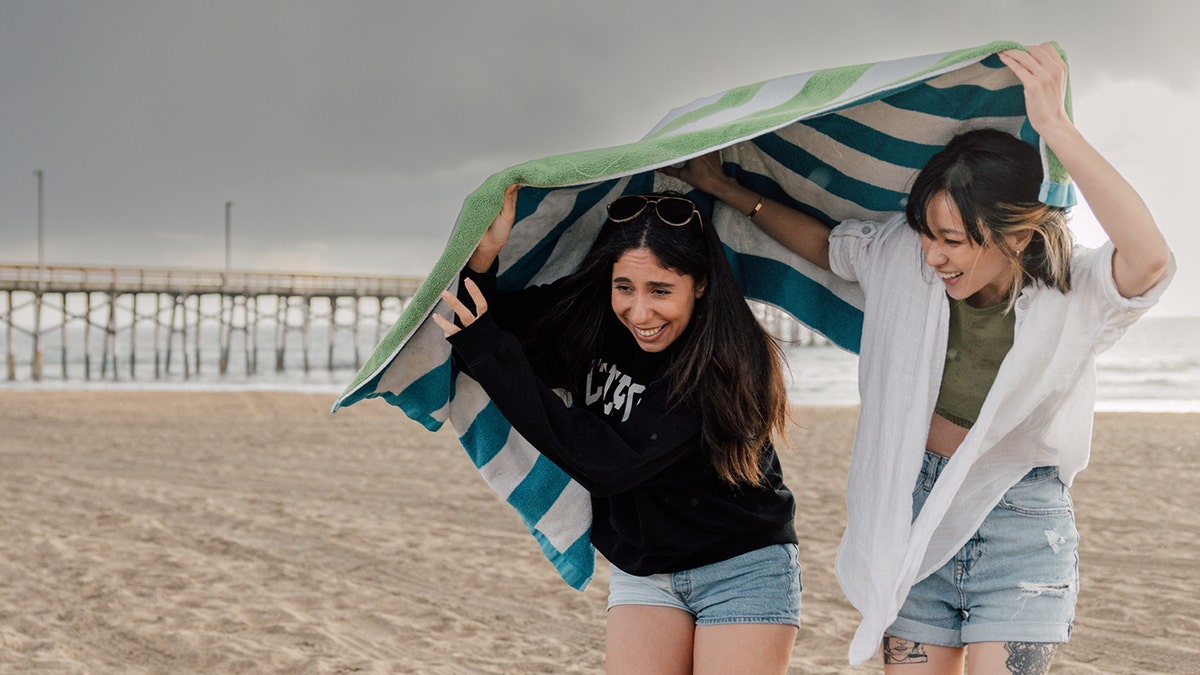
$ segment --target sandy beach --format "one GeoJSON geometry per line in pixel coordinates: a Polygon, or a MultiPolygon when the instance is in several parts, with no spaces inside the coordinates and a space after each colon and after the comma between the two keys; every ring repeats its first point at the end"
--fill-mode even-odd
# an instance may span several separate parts
{"type": "MultiPolygon", "coordinates": [[[[585,593],[563,585],[509,508],[480,480],[449,430],[431,434],[382,401],[367,401],[330,416],[333,396],[258,392],[214,393],[0,391],[0,673],[594,673],[603,671],[605,564],[585,593]]],[[[1092,462],[1073,488],[1081,533],[1082,591],[1073,640],[1059,651],[1055,673],[1194,673],[1200,660],[1200,594],[1194,589],[1200,534],[1200,414],[1098,413],[1092,462]]],[[[846,664],[845,653],[858,616],[844,600],[831,571],[844,516],[842,492],[856,411],[851,408],[797,408],[791,448],[781,450],[787,479],[797,496],[804,583],[802,627],[792,660],[792,673],[880,673],[879,660],[857,671],[846,664]]]]}

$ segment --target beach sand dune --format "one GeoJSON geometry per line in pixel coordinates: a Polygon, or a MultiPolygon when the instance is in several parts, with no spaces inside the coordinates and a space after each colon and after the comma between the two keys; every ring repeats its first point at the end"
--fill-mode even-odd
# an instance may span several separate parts
{"type": "MultiPolygon", "coordinates": [[[[382,401],[368,401],[329,416],[332,396],[257,392],[84,392],[2,391],[0,403],[0,672],[89,673],[595,673],[603,670],[605,564],[586,593],[563,585],[511,511],[479,478],[449,430],[431,434],[382,401]]],[[[1074,488],[1082,538],[1083,588],[1073,641],[1061,650],[1055,673],[1186,673],[1200,663],[1200,598],[1193,587],[1200,553],[1200,417],[1194,414],[1098,414],[1093,462],[1074,488]]],[[[858,615],[844,601],[831,571],[844,516],[842,493],[856,410],[847,408],[797,408],[792,447],[781,451],[788,481],[797,495],[804,582],[804,622],[793,658],[793,673],[880,672],[878,661],[858,670],[847,667],[844,655],[858,615]]]]}

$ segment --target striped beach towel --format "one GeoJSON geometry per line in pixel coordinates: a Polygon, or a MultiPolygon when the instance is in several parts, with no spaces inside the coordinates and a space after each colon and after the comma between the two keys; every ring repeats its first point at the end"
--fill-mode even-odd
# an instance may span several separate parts
{"type": "Polygon", "coordinates": [[[994,54],[1020,44],[997,42],[952,52],[823,70],[768,80],[708,96],[671,111],[642,139],[634,143],[537,159],[495,173],[467,198],[442,256],[396,322],[337,401],[333,411],[366,398],[383,398],[432,431],[450,421],[469,457],[490,486],[514,508],[564,580],[582,590],[592,578],[596,555],[589,542],[591,514],[588,494],[514,432],[479,386],[452,366],[450,347],[429,314],[451,314],[438,297],[442,290],[456,287],[458,274],[498,210],[506,185],[521,184],[513,234],[499,257],[500,292],[550,282],[574,270],[604,222],[606,204],[618,195],[676,189],[696,199],[720,234],[735,273],[747,297],[780,308],[842,348],[857,352],[862,322],[860,290],[807,263],[761,233],[745,217],[655,170],[717,149],[727,172],[763,195],[805,211],[830,225],[849,218],[881,220],[904,207],[908,186],[916,171],[956,133],[983,126],[1007,130],[1041,149],[1044,161],[1043,202],[1068,207],[1075,201],[1068,176],[1025,119],[1022,85],[994,54]]]}

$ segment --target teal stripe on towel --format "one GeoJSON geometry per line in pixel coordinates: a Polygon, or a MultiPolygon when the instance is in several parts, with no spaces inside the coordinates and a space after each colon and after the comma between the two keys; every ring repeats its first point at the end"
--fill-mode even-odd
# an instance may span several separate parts
{"type": "Polygon", "coordinates": [[[862,311],[838,297],[826,288],[779,261],[759,256],[739,253],[726,249],[734,272],[748,297],[783,309],[807,326],[812,327],[838,346],[857,354],[861,344],[862,311]]]}
{"type": "Polygon", "coordinates": [[[447,390],[446,383],[453,381],[451,361],[447,360],[431,369],[399,393],[382,393],[382,398],[389,403],[398,407],[409,417],[432,431],[440,429],[443,423],[432,416],[436,412],[443,409],[453,395],[453,390],[447,390]]]}
{"type": "Polygon", "coordinates": [[[888,98],[888,104],[898,109],[962,121],[978,117],[1023,117],[1025,113],[1023,89],[1018,85],[996,91],[968,83],[948,88],[940,88],[924,85],[888,98]]]}
{"type": "Polygon", "coordinates": [[[590,543],[590,528],[565,551],[560,551],[553,546],[545,535],[535,528],[528,528],[539,545],[545,556],[549,559],[564,581],[573,588],[582,592],[589,584],[594,574],[596,554],[590,543]]]}
{"type": "Polygon", "coordinates": [[[526,477],[510,494],[506,500],[521,514],[523,520],[531,526],[536,524],[552,506],[570,480],[560,468],[544,456],[539,456],[526,477]]]}
{"type": "MultiPolygon", "coordinates": [[[[577,197],[571,212],[552,226],[537,244],[504,271],[497,279],[498,290],[503,293],[519,290],[528,285],[530,281],[547,263],[563,233],[584,213],[595,206],[611,189],[614,181],[607,181],[597,186],[583,191],[577,197]]],[[[550,190],[536,187],[526,187],[518,191],[517,211],[514,227],[520,227],[522,222],[532,216],[550,190]]]]}
{"type": "Polygon", "coordinates": [[[460,440],[476,468],[484,466],[500,452],[506,444],[511,431],[511,425],[491,401],[476,415],[465,432],[460,436],[460,440]]]}
{"type": "Polygon", "coordinates": [[[790,168],[796,173],[806,176],[812,175],[819,167],[822,172],[822,187],[829,193],[873,211],[895,211],[901,195],[894,191],[882,188],[846,175],[834,167],[827,165],[803,149],[778,136],[772,135],[760,137],[754,140],[754,144],[773,159],[790,168]]]}
{"type": "Polygon", "coordinates": [[[923,167],[931,156],[943,146],[919,143],[895,137],[859,122],[840,115],[828,115],[804,123],[841,144],[870,156],[876,157],[879,161],[911,169],[915,171],[923,167]]]}

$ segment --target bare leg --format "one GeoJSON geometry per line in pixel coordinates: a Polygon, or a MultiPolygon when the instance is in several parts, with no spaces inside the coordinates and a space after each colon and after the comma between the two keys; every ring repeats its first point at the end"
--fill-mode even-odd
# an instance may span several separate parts
{"type": "Polygon", "coordinates": [[[971,644],[968,651],[968,667],[972,673],[993,673],[1005,675],[1044,675],[1049,672],[1051,662],[1058,648],[1058,643],[1014,642],[990,642],[971,644]]]}
{"type": "Polygon", "coordinates": [[[936,646],[918,643],[889,635],[885,635],[883,642],[884,674],[889,675],[962,675],[965,662],[965,649],[936,646]]]}
{"type": "Polygon", "coordinates": [[[606,658],[606,672],[612,675],[637,674],[669,675],[673,674],[686,675],[692,672],[693,645],[695,632],[694,617],[689,613],[676,608],[642,605],[620,605],[609,609],[607,619],[606,658]]]}
{"type": "Polygon", "coordinates": [[[781,624],[734,623],[696,627],[695,633],[694,674],[756,674],[786,673],[798,630],[796,626],[781,624]]]}

